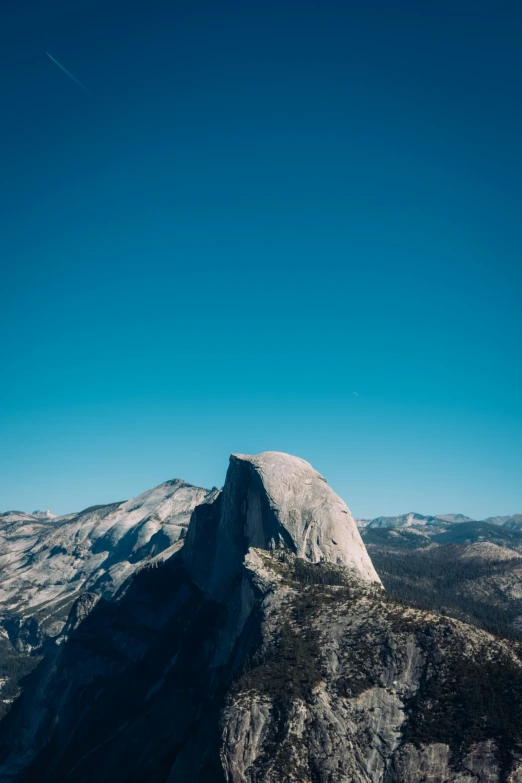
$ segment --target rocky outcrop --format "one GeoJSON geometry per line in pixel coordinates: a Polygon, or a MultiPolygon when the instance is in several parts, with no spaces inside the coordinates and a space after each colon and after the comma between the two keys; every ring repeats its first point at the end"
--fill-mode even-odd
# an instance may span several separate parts
{"type": "Polygon", "coordinates": [[[242,568],[244,558],[250,547],[257,547],[271,551],[284,548],[312,562],[324,560],[351,568],[364,580],[379,582],[379,578],[370,560],[348,507],[333,491],[322,476],[302,459],[280,452],[267,452],[254,456],[232,455],[222,496],[213,516],[199,512],[190,528],[184,548],[184,557],[188,570],[203,588],[218,596],[224,596],[242,568]]]}
{"type": "Polygon", "coordinates": [[[463,623],[402,606],[371,586],[346,576],[344,584],[333,584],[336,575],[319,564],[315,575],[297,570],[295,560],[257,551],[248,558],[247,566],[256,581],[264,583],[263,641],[256,653],[232,685],[221,718],[221,757],[227,783],[300,783],[322,781],[341,783],[432,783],[494,783],[519,779],[522,725],[518,710],[522,699],[522,661],[510,645],[463,623]]]}

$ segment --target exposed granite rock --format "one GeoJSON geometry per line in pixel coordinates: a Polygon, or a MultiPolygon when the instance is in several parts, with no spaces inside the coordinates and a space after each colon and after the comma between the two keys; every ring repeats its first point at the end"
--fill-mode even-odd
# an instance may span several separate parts
{"type": "MultiPolygon", "coordinates": [[[[11,695],[17,694],[18,680],[36,665],[47,644],[59,639],[72,606],[80,595],[86,591],[109,597],[115,594],[126,580],[144,563],[171,555],[178,540],[185,535],[192,511],[206,496],[207,490],[189,485],[181,480],[171,480],[126,502],[91,507],[77,514],[57,517],[50,512],[8,512],[0,515],[0,638],[0,680],[8,679],[11,695]]],[[[0,701],[0,717],[9,708],[0,701]]]]}
{"type": "Polygon", "coordinates": [[[254,456],[232,455],[217,516],[211,517],[206,513],[196,514],[196,523],[191,525],[184,550],[184,557],[189,571],[200,585],[217,596],[223,597],[241,570],[245,555],[251,546],[269,550],[284,548],[312,562],[323,560],[353,568],[363,580],[381,582],[368,555],[354,521],[346,505],[330,488],[323,477],[302,459],[278,452],[266,452],[254,456]]]}
{"type": "Polygon", "coordinates": [[[522,663],[509,645],[463,623],[395,604],[373,587],[347,578],[347,585],[298,585],[292,578],[292,562],[258,550],[247,558],[246,567],[265,585],[263,639],[257,654],[232,686],[221,718],[222,740],[221,756],[227,782],[234,783],[318,782],[333,783],[418,783],[425,781],[444,783],[497,783],[519,774],[517,758],[521,748],[522,726],[518,711],[522,698],[522,663]],[[284,589],[288,592],[280,603],[273,598],[284,589]],[[272,593],[266,587],[272,573],[272,593]],[[503,734],[502,720],[511,738],[503,734]]]}
{"type": "MultiPolygon", "coordinates": [[[[500,769],[496,756],[496,747],[490,740],[473,745],[469,753],[462,759],[461,771],[455,769],[451,762],[451,748],[446,744],[436,743],[418,748],[410,744],[406,744],[400,749],[396,762],[396,779],[406,783],[420,783],[424,781],[432,783],[497,783],[500,778],[500,769]]],[[[511,776],[507,780],[517,780],[511,776]]],[[[517,775],[515,770],[512,774],[517,775]]]]}
{"type": "Polygon", "coordinates": [[[75,631],[95,607],[101,597],[95,593],[91,593],[87,592],[82,594],[76,601],[72,608],[67,621],[64,627],[64,634],[67,635],[75,631]]]}
{"type": "Polygon", "coordinates": [[[92,507],[78,513],[60,517],[44,514],[24,515],[20,512],[11,512],[0,515],[0,613],[24,617],[46,618],[40,622],[44,634],[51,616],[60,614],[63,623],[73,602],[82,591],[89,590],[108,596],[114,593],[141,563],[159,554],[177,541],[186,532],[192,511],[205,497],[208,491],[175,479],[124,502],[92,507]]]}

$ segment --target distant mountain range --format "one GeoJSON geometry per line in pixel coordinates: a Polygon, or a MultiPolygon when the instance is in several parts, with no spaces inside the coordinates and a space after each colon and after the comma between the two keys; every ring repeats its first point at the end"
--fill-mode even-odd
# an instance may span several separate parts
{"type": "Polygon", "coordinates": [[[428,516],[413,512],[396,516],[382,516],[371,520],[355,518],[356,523],[359,529],[370,528],[394,528],[425,527],[443,529],[449,526],[474,521],[483,521],[487,523],[515,528],[522,528],[522,514],[517,514],[510,516],[500,516],[492,517],[482,520],[474,520],[462,514],[448,514],[428,516]]]}

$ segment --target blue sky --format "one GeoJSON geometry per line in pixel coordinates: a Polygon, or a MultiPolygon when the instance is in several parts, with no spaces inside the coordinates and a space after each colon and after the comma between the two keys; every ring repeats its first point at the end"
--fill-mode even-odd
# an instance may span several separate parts
{"type": "Polygon", "coordinates": [[[128,497],[173,476],[206,486],[222,485],[229,452],[288,451],[311,461],[360,517],[417,510],[428,513],[462,512],[476,517],[522,511],[521,285],[522,121],[522,8],[515,3],[385,2],[171,2],[123,3],[116,0],[38,3],[21,0],[4,13],[0,46],[2,177],[0,250],[2,305],[0,328],[0,509],[50,507],[58,513],[128,497]],[[44,54],[49,52],[89,89],[91,98],[44,54]]]}

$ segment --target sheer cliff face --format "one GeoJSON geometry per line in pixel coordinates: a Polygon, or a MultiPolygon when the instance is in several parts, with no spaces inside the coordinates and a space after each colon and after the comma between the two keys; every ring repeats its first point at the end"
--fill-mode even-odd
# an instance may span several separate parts
{"type": "Polygon", "coordinates": [[[214,594],[223,595],[242,568],[244,557],[250,547],[257,547],[271,551],[284,548],[312,562],[323,560],[354,569],[361,579],[376,582],[380,581],[368,555],[347,505],[334,493],[325,480],[310,464],[299,458],[279,452],[266,452],[254,456],[232,455],[219,509],[213,519],[207,518],[199,524],[191,525],[184,550],[185,561],[189,570],[200,584],[214,594]],[[204,568],[201,569],[202,551],[206,552],[204,568]]]}
{"type": "Polygon", "coordinates": [[[131,577],[117,596],[106,599],[85,593],[71,611],[63,644],[52,645],[12,710],[0,724],[0,779],[11,782],[125,783],[146,780],[156,783],[395,783],[522,783],[522,665],[519,648],[455,620],[410,608],[386,597],[346,507],[307,462],[275,452],[252,457],[232,456],[224,490],[208,493],[193,511],[184,546],[163,562],[157,560],[131,577]]]}

